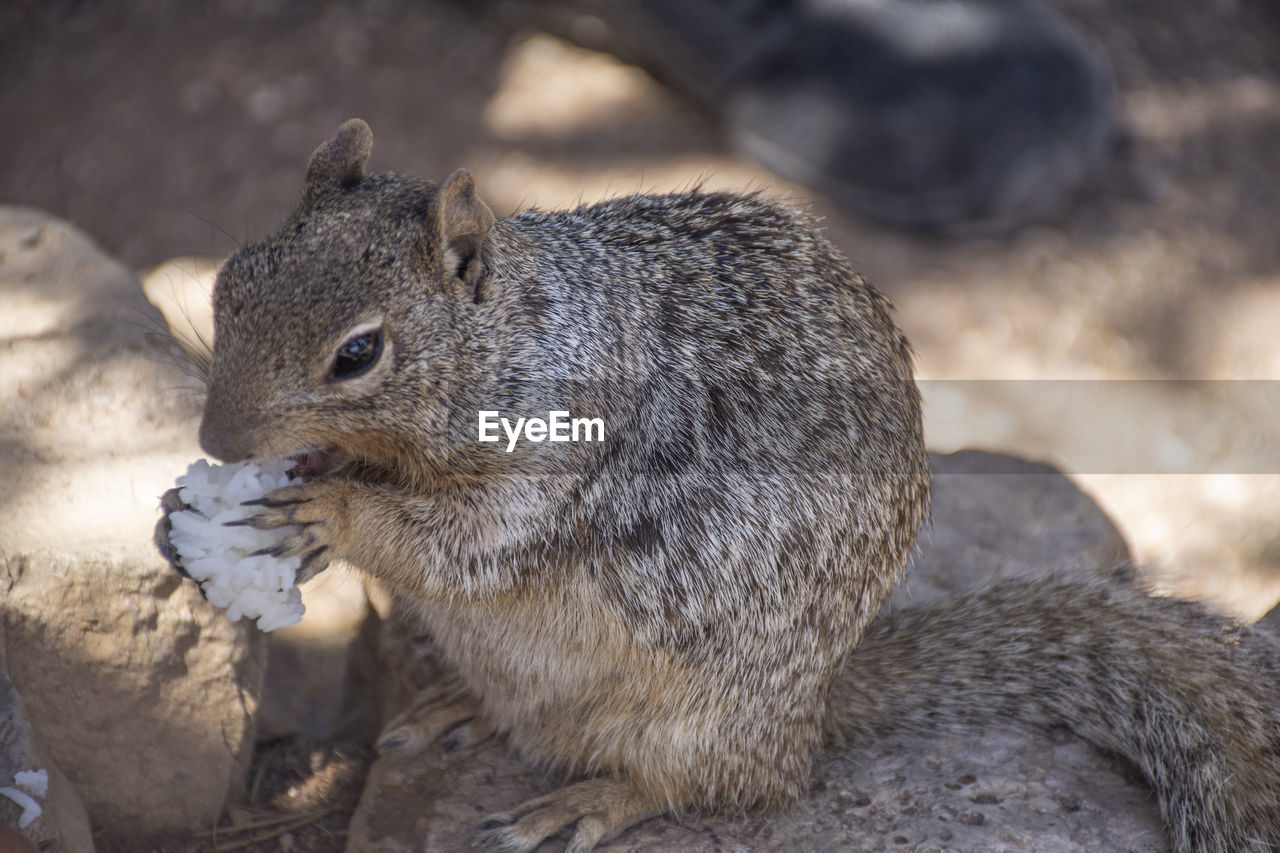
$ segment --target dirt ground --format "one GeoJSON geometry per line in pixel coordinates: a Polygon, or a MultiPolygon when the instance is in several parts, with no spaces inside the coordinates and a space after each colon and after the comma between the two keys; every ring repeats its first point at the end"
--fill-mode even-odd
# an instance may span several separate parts
{"type": "Polygon", "coordinates": [[[507,3],[378,0],[350,3],[283,0],[111,4],[18,0],[0,9],[0,202],[41,207],[69,219],[139,271],[180,254],[219,258],[271,228],[296,201],[308,152],[349,116],[365,117],[376,132],[372,167],[440,177],[461,164],[475,170],[482,194],[500,215],[531,205],[550,208],[632,191],[683,188],[701,179],[711,187],[764,188],[826,216],[830,235],[899,307],[899,319],[918,350],[932,448],[984,447],[1050,460],[1075,476],[1112,514],[1138,554],[1169,589],[1212,597],[1228,610],[1254,619],[1280,600],[1280,409],[1274,380],[1280,377],[1280,8],[1271,0],[1051,0],[1060,13],[1103,46],[1119,84],[1120,128],[1103,169],[1059,220],[997,240],[943,240],[896,232],[844,214],[814,191],[790,184],[725,150],[715,122],[634,68],[515,25],[507,3]]]}

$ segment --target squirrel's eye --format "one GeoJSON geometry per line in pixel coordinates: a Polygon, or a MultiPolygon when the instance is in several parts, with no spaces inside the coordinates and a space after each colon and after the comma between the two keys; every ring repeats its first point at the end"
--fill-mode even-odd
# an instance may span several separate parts
{"type": "Polygon", "coordinates": [[[330,378],[336,380],[348,379],[359,375],[375,364],[382,350],[381,332],[371,331],[352,336],[338,348],[330,373],[330,378]]]}

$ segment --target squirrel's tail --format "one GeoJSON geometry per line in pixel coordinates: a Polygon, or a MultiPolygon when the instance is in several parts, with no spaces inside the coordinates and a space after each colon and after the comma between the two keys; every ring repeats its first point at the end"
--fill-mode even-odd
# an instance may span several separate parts
{"type": "Polygon", "coordinates": [[[1111,577],[1052,576],[1005,580],[972,594],[897,610],[877,619],[834,686],[830,708],[832,734],[855,741],[911,731],[943,730],[989,722],[1067,726],[1091,742],[1131,759],[1154,787],[1174,851],[1259,851],[1280,849],[1280,642],[1268,633],[1215,615],[1200,604],[1146,594],[1124,569],[1111,577]]]}

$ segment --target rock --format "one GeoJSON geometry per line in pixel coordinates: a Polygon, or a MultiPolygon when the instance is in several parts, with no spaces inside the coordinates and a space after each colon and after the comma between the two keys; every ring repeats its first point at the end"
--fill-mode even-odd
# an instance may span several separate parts
{"type": "MultiPolygon", "coordinates": [[[[467,769],[449,764],[442,749],[429,748],[420,752],[394,751],[377,757],[368,772],[359,803],[349,826],[347,850],[356,853],[392,853],[408,849],[417,850],[414,839],[431,838],[441,825],[455,833],[448,837],[457,839],[456,826],[467,823],[467,811],[436,824],[432,810],[458,781],[456,774],[467,769]]],[[[381,721],[390,720],[411,703],[417,693],[444,677],[445,670],[434,656],[430,639],[417,625],[410,606],[398,606],[381,585],[374,585],[372,601],[380,619],[377,641],[377,668],[376,689],[381,721]]],[[[483,787],[492,794],[501,779],[517,779],[527,770],[506,756],[505,773],[489,775],[483,787]]],[[[483,765],[489,759],[492,744],[482,744],[475,750],[483,765]]]]}
{"type": "MultiPolygon", "coordinates": [[[[703,815],[684,822],[665,817],[639,824],[602,849],[707,851],[965,850],[1098,850],[1163,851],[1167,847],[1150,792],[1122,763],[1067,733],[1030,734],[983,729],[970,735],[888,741],[871,746],[832,751],[816,765],[811,794],[782,813],[739,819],[703,815]]],[[[970,451],[931,458],[935,479],[933,529],[922,537],[906,590],[895,601],[924,599],[966,589],[993,577],[1055,569],[1094,570],[1126,558],[1128,549],[1111,521],[1091,500],[1052,467],[1004,456],[970,451]]],[[[555,789],[560,781],[523,765],[499,739],[448,754],[436,746],[415,756],[387,753],[376,760],[349,830],[348,853],[466,850],[476,836],[474,825],[485,815],[555,789]]],[[[430,677],[431,663],[405,664],[423,651],[422,639],[401,619],[384,625],[384,675],[414,685],[430,677]]],[[[382,691],[393,711],[409,692],[389,684],[382,691]]]]}
{"type": "Polygon", "coordinates": [[[250,625],[231,623],[169,569],[150,544],[158,497],[200,452],[195,442],[198,409],[182,387],[193,384],[154,343],[165,322],[144,298],[137,281],[73,228],[37,211],[0,207],[0,385],[0,481],[6,484],[0,516],[0,607],[8,670],[32,726],[84,801],[95,832],[135,844],[153,834],[207,828],[217,819],[228,796],[241,790],[250,754],[266,649],[260,635],[250,625]]]}
{"type": "Polygon", "coordinates": [[[375,640],[378,618],[370,607],[363,580],[358,574],[338,564],[302,585],[302,597],[306,612],[300,623],[272,632],[268,639],[268,667],[258,722],[258,737],[261,742],[295,735],[310,740],[351,740],[371,745],[378,723],[378,702],[373,680],[376,667],[375,640]]]}
{"type": "MultiPolygon", "coordinates": [[[[22,704],[4,668],[0,665],[0,787],[15,787],[14,774],[26,771],[46,770],[48,778],[48,789],[45,796],[35,798],[42,811],[41,815],[15,835],[35,843],[31,849],[59,853],[94,853],[88,816],[84,806],[74,788],[52,759],[49,752],[41,743],[25,716],[22,704]]],[[[6,826],[17,827],[22,808],[8,798],[0,797],[0,851],[21,851],[16,838],[7,838],[2,834],[6,826]]],[[[3,644],[0,642],[0,664],[4,658],[3,644]]]]}
{"type": "Polygon", "coordinates": [[[890,600],[891,607],[965,592],[987,582],[1027,573],[1059,569],[1089,570],[1129,562],[1129,548],[1114,523],[1094,501],[1051,465],[971,449],[948,454],[931,454],[932,492],[932,524],[920,532],[917,553],[908,568],[907,577],[890,600]]]}

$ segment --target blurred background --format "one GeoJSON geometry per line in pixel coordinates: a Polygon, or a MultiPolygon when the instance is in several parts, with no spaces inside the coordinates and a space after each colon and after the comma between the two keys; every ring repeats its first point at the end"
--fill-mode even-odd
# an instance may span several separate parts
{"type": "MultiPolygon", "coordinates": [[[[366,118],[376,134],[372,167],[436,177],[467,165],[499,217],[528,206],[555,208],[632,192],[690,188],[760,189],[822,216],[828,234],[898,306],[898,319],[917,349],[931,448],[984,447],[1054,462],[1099,500],[1168,589],[1211,596],[1232,612],[1255,618],[1280,599],[1280,469],[1275,449],[1280,413],[1272,381],[1280,376],[1280,20],[1274,0],[1044,0],[1101,62],[1099,79],[1112,81],[1096,152],[1062,184],[1029,190],[1031,213],[980,227],[897,228],[849,187],[878,171],[874,156],[797,165],[778,148],[807,146],[810,134],[832,130],[817,113],[798,113],[786,90],[755,100],[774,63],[699,85],[769,41],[718,42],[709,69],[689,64],[689,44],[720,28],[714,15],[691,23],[629,17],[626,3],[236,0],[113,3],[8,1],[0,12],[0,202],[43,208],[76,224],[141,275],[161,266],[179,289],[243,243],[265,235],[295,204],[309,152],[349,116],[366,118]]],[[[733,27],[774,16],[789,15],[786,3],[721,3],[733,27]]],[[[981,150],[982,126],[967,130],[981,150]]]]}

